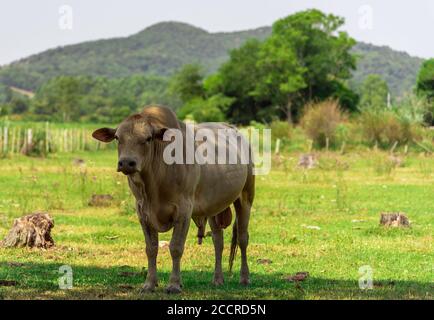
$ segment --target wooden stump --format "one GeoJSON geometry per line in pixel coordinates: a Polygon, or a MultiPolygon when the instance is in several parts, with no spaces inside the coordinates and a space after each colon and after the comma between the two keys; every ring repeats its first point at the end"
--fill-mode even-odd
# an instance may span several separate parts
{"type": "Polygon", "coordinates": [[[6,247],[27,247],[48,248],[54,246],[54,242],[51,236],[51,230],[54,226],[54,221],[47,213],[35,213],[16,219],[15,219],[13,227],[5,238],[1,243],[1,246],[6,247]]]}
{"type": "Polygon", "coordinates": [[[381,213],[380,221],[380,225],[383,225],[389,227],[410,227],[410,223],[406,215],[403,213],[397,212],[399,213],[381,213]]]}
{"type": "Polygon", "coordinates": [[[298,166],[301,167],[305,169],[312,169],[317,165],[317,161],[316,160],[315,155],[311,154],[302,154],[299,158],[298,166]]]}
{"type": "Polygon", "coordinates": [[[112,196],[108,194],[93,194],[88,204],[89,206],[102,207],[106,207],[111,206],[114,199],[113,196],[112,196]]]}

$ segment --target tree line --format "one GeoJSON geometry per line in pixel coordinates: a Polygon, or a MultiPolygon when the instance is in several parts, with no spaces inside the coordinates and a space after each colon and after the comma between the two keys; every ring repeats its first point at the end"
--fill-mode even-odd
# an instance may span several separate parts
{"type": "Polygon", "coordinates": [[[206,75],[202,67],[195,64],[186,65],[170,78],[138,75],[117,79],[82,76],[65,76],[53,78],[41,86],[31,100],[0,85],[0,114],[18,115],[24,119],[41,120],[101,122],[116,122],[147,104],[157,103],[171,106],[181,118],[190,118],[196,121],[228,121],[240,124],[248,124],[252,122],[270,122],[276,119],[297,122],[303,114],[304,106],[312,102],[332,99],[337,101],[341,109],[350,113],[364,111],[377,112],[389,108],[401,108],[400,112],[429,124],[433,123],[434,60],[428,60],[421,67],[414,94],[398,99],[390,100],[388,84],[378,75],[369,75],[362,85],[356,88],[349,86],[352,71],[357,67],[357,58],[350,51],[357,42],[341,29],[344,23],[343,18],[316,10],[306,10],[278,20],[273,24],[271,36],[263,41],[249,40],[239,48],[231,51],[229,59],[214,74],[206,75]]]}

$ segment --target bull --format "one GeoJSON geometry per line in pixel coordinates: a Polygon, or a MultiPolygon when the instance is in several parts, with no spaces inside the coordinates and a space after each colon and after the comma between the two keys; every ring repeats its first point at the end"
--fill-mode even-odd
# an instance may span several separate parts
{"type": "MultiPolygon", "coordinates": [[[[167,131],[177,130],[185,141],[187,134],[187,125],[179,120],[171,109],[161,106],[148,106],[141,112],[130,116],[121,122],[117,128],[102,128],[94,131],[92,135],[95,139],[107,143],[117,140],[118,158],[117,169],[127,176],[130,189],[136,200],[136,210],[144,233],[148,263],[148,271],[142,292],[153,292],[157,284],[157,266],[156,262],[159,246],[158,234],[174,228],[169,246],[172,262],[172,270],[166,293],[180,293],[182,289],[180,269],[181,261],[191,220],[195,221],[199,228],[199,237],[203,237],[204,227],[207,220],[210,225],[215,252],[215,267],[213,281],[216,286],[224,284],[222,265],[223,239],[223,229],[230,224],[232,216],[230,206],[234,206],[236,214],[233,226],[229,265],[231,271],[238,245],[241,253],[240,283],[246,286],[249,282],[249,271],[247,259],[247,249],[249,238],[248,227],[251,209],[254,199],[255,183],[252,161],[227,164],[205,163],[165,163],[164,151],[172,141],[164,138],[167,131]]],[[[227,129],[233,135],[240,134],[232,126],[222,123],[203,123],[195,126],[194,130],[205,129],[210,130],[218,136],[221,129],[227,129]]],[[[238,145],[229,144],[226,148],[229,153],[235,151],[239,160],[241,156],[238,145]]],[[[213,148],[217,148],[215,139],[199,142],[194,142],[196,146],[206,142],[213,148]]],[[[183,157],[187,157],[186,144],[182,144],[183,157]]]]}

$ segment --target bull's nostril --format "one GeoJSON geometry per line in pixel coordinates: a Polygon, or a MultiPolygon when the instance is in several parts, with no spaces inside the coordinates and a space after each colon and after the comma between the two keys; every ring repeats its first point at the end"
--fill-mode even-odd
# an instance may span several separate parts
{"type": "Polygon", "coordinates": [[[123,166],[123,162],[121,161],[119,161],[118,164],[119,167],[122,167],[123,166]]]}
{"type": "Polygon", "coordinates": [[[135,167],[136,166],[136,162],[135,161],[131,161],[127,164],[131,167],[135,167]]]}

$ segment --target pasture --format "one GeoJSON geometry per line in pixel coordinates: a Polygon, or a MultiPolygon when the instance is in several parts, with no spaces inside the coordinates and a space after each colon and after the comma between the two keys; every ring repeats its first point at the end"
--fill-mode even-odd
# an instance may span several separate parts
{"type": "MultiPolygon", "coordinates": [[[[250,224],[250,243],[248,251],[251,275],[251,285],[245,289],[238,284],[240,255],[236,257],[233,276],[227,273],[231,229],[226,229],[224,250],[225,284],[215,289],[211,283],[214,264],[214,252],[211,237],[206,237],[202,245],[197,245],[195,225],[191,225],[182,262],[183,294],[169,297],[164,291],[169,277],[171,262],[168,247],[160,247],[158,258],[159,286],[154,294],[141,295],[139,291],[144,281],[146,258],[143,235],[134,208],[134,204],[124,176],[115,172],[116,154],[114,150],[50,154],[47,158],[35,158],[16,155],[0,160],[0,238],[4,237],[16,218],[30,212],[45,211],[55,218],[53,237],[57,245],[49,250],[26,249],[0,249],[0,280],[16,281],[15,285],[5,286],[0,284],[0,298],[5,299],[272,299],[433,299],[434,259],[433,231],[434,215],[434,157],[421,154],[409,154],[401,167],[394,167],[383,152],[360,152],[342,155],[334,152],[319,153],[319,167],[307,171],[297,168],[299,152],[284,153],[280,159],[273,158],[272,174],[257,177],[256,196],[250,224]],[[390,212],[401,211],[407,214],[413,225],[407,229],[379,227],[379,215],[385,211],[390,212]],[[58,286],[59,269],[63,265],[70,265],[73,271],[73,289],[63,290],[58,286]],[[358,282],[360,277],[359,268],[368,265],[373,269],[373,290],[360,290],[358,282]],[[111,194],[115,200],[109,207],[92,207],[87,204],[92,194],[111,194]],[[298,272],[309,272],[309,277],[300,283],[288,282],[285,278],[298,272]],[[84,165],[77,165],[77,158],[84,159],[84,165]]],[[[160,234],[160,241],[170,240],[170,233],[160,234]]]]}

